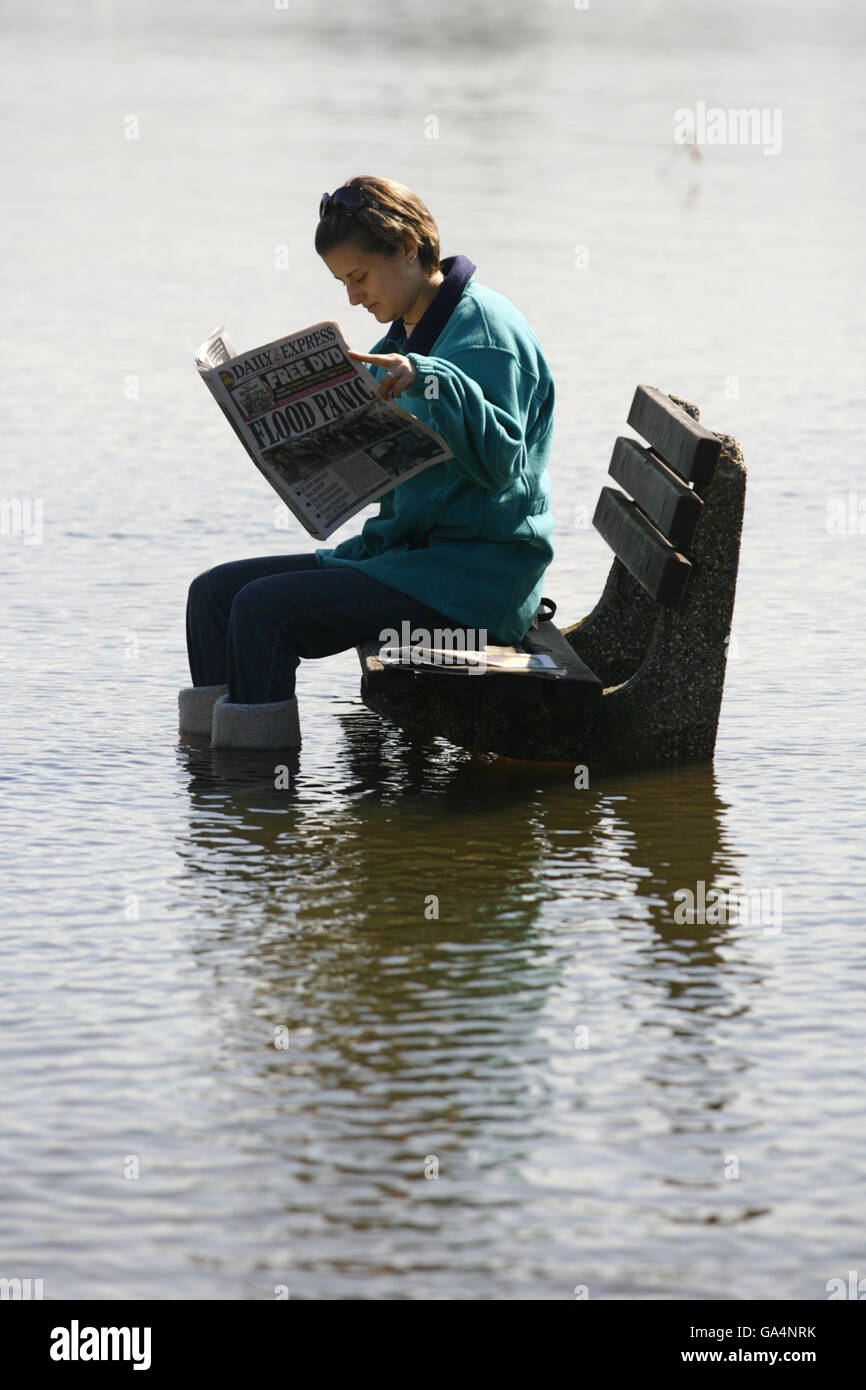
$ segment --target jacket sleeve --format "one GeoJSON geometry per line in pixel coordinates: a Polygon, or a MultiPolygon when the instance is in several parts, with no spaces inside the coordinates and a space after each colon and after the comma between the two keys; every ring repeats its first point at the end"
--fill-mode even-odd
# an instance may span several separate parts
{"type": "Polygon", "coordinates": [[[523,369],[508,349],[481,347],[454,354],[454,360],[409,353],[417,377],[402,395],[424,399],[430,411],[430,425],[443,436],[454,455],[444,466],[490,491],[504,491],[518,475],[525,452],[528,406],[538,379],[523,369]]]}
{"type": "Polygon", "coordinates": [[[363,559],[368,557],[364,539],[362,534],[357,534],[342,541],[336,546],[325,551],[326,554],[335,556],[341,559],[363,559]]]}

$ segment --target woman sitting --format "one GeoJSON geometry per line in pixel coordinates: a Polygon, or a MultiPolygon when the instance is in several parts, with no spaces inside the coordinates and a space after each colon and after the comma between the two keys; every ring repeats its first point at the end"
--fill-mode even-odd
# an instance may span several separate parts
{"type": "Polygon", "coordinates": [[[520,642],[534,618],[553,551],[548,462],[552,443],[554,383],[540,343],[519,310],[504,296],[476,281],[474,262],[459,254],[440,261],[437,225],[419,197],[398,182],[360,175],[321,200],[315,247],[334,277],[346,286],[349,301],[389,326],[368,354],[351,353],[378,378],[380,397],[392,399],[443,436],[453,456],[395,485],[356,536],[310,553],[255,558],[218,565],[192,580],[187,603],[187,643],[193,687],[180,693],[181,732],[212,733],[214,746],[285,748],[300,745],[295,676],[300,659],[324,657],[400,629],[465,629],[466,646],[520,642]]]}

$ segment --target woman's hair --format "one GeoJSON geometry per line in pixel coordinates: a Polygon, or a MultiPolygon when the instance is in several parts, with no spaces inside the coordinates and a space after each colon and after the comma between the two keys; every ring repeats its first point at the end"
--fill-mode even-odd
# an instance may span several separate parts
{"type": "Polygon", "coordinates": [[[332,209],[318,223],[315,235],[315,250],[321,256],[343,243],[352,242],[365,252],[396,256],[406,234],[411,233],[418,245],[418,260],[427,273],[439,270],[440,243],[438,229],[430,212],[420,198],[406,186],[392,180],[370,176],[356,176],[346,180],[342,186],[357,186],[383,207],[383,211],[367,206],[345,212],[332,209]]]}

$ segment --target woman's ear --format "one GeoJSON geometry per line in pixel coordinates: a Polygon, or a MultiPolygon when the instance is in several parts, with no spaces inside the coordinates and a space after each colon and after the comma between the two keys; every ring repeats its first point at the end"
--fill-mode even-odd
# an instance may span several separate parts
{"type": "Polygon", "coordinates": [[[413,264],[417,258],[419,246],[418,242],[411,232],[406,231],[403,236],[401,243],[404,257],[409,265],[413,264]]]}

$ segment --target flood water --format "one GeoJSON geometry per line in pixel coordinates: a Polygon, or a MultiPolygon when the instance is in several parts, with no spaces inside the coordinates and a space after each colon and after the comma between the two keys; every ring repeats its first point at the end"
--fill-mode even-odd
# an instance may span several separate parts
{"type": "Polygon", "coordinates": [[[863,591],[866,569],[864,438],[864,17],[840,4],[556,4],[411,5],[195,3],[2,6],[2,498],[22,500],[21,523],[0,535],[5,615],[0,640],[2,899],[0,1026],[0,1277],[42,1278],[45,1298],[390,1299],[825,1299],[828,1280],[866,1271],[864,1153],[864,893],[863,591]],[[300,525],[277,529],[275,497],[242,452],[192,369],[193,350],[220,321],[242,348],[331,316],[362,352],[374,337],[312,250],[318,197],[355,173],[382,173],[415,187],[440,221],[443,256],[461,252],[526,314],[545,346],[559,388],[553,466],[556,556],[545,585],[564,625],[590,611],[611,557],[587,522],[638,381],[696,401],[705,424],[740,439],[749,476],[731,653],[714,765],[598,778],[577,791],[568,766],[516,764],[435,741],[418,745],[363,707],[355,652],[302,665],[297,685],[304,744],[285,791],[177,735],[176,690],[189,682],[183,620],[189,580],[221,560],[312,549],[300,525]],[[782,111],[782,148],[706,145],[699,160],[673,141],[674,112],[698,104],[782,111]],[[764,921],[679,924],[675,895],[700,884],[774,904],[764,921]]]}

